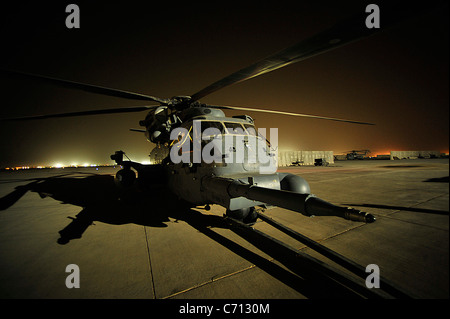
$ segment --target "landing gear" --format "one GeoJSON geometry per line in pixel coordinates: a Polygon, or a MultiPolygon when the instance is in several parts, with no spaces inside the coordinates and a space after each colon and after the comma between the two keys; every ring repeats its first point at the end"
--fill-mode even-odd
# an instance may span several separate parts
{"type": "Polygon", "coordinates": [[[116,173],[116,181],[118,185],[124,188],[130,188],[134,183],[136,179],[136,173],[129,168],[125,168],[120,170],[116,173]]]}
{"type": "Polygon", "coordinates": [[[136,173],[128,167],[124,166],[125,167],[117,172],[114,181],[117,187],[118,193],[118,199],[125,203],[132,203],[135,201],[136,189],[135,185],[136,177],[136,173]]]}
{"type": "Polygon", "coordinates": [[[239,221],[241,221],[246,224],[253,224],[257,221],[258,216],[254,207],[248,207],[250,208],[246,208],[235,210],[227,210],[226,212],[226,216],[235,219],[239,221]]]}

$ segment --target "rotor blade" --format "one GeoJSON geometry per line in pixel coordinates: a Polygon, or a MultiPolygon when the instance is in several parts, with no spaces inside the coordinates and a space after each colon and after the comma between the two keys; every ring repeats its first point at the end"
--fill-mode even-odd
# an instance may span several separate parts
{"type": "Polygon", "coordinates": [[[27,116],[26,117],[8,118],[0,119],[0,121],[14,121],[29,120],[44,119],[53,118],[70,117],[81,116],[94,115],[105,114],[124,113],[145,111],[150,109],[159,107],[159,105],[154,106],[144,106],[128,107],[109,109],[95,110],[75,112],[64,113],[43,115],[27,116]]]}
{"type": "Polygon", "coordinates": [[[129,130],[133,132],[146,133],[146,130],[140,129],[130,128],[129,130]]]}
{"type": "Polygon", "coordinates": [[[95,93],[110,96],[129,99],[138,100],[151,101],[163,103],[167,103],[167,100],[147,95],[105,87],[65,80],[51,77],[35,74],[28,73],[17,71],[0,69],[0,74],[4,74],[8,76],[32,79],[66,88],[83,90],[91,93],[95,93]]]}
{"type": "Polygon", "coordinates": [[[366,25],[366,18],[370,15],[361,8],[361,12],[354,16],[336,24],[331,28],[272,55],[264,59],[238,71],[210,85],[191,96],[191,100],[195,101],[220,89],[233,84],[244,81],[249,79],[306,59],[325,52],[366,37],[392,26],[408,17],[413,16],[433,8],[433,5],[423,6],[414,6],[410,5],[406,6],[402,3],[383,3],[380,7],[381,23],[381,28],[368,28],[366,25]]]}
{"type": "Polygon", "coordinates": [[[370,125],[376,125],[372,123],[351,120],[319,116],[306,114],[286,112],[273,110],[258,109],[241,107],[231,106],[221,106],[207,105],[207,107],[222,109],[239,110],[253,112],[259,112],[275,114],[293,116],[319,119],[330,120],[334,121],[351,123],[355,124],[370,125]]]}

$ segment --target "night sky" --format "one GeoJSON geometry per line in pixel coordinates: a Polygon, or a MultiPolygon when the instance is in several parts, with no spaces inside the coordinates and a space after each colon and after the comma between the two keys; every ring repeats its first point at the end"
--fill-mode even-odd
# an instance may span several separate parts
{"type": "MultiPolygon", "coordinates": [[[[105,2],[94,5],[81,1],[46,3],[35,1],[28,4],[2,5],[0,26],[1,46],[0,68],[15,70],[168,98],[177,95],[190,95],[225,76],[319,32],[375,1],[265,2],[202,2],[198,4],[171,2],[165,5],[124,1],[122,5],[105,2]],[[81,13],[81,29],[67,29],[65,6],[70,3],[78,3],[81,13]]],[[[341,118],[376,123],[370,126],[256,113],[247,113],[255,119],[257,127],[278,127],[280,150],[332,150],[338,155],[354,149],[369,149],[374,154],[388,154],[390,150],[437,150],[448,153],[449,146],[448,53],[448,3],[422,16],[376,35],[247,81],[224,88],[202,99],[204,103],[268,109],[341,118]]],[[[133,161],[145,161],[154,145],[147,141],[142,133],[130,132],[128,128],[140,128],[138,122],[145,117],[146,112],[20,122],[1,122],[0,167],[96,163],[113,163],[108,156],[118,150],[124,150],[133,161]]],[[[29,80],[9,79],[3,76],[1,80],[1,118],[153,104],[61,88],[29,80]]],[[[227,115],[236,115],[244,112],[228,111],[227,115]]],[[[383,7],[380,2],[382,28],[383,7]]]]}

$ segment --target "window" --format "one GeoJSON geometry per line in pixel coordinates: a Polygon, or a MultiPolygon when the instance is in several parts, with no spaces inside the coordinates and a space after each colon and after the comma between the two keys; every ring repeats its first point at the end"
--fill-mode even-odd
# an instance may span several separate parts
{"type": "Polygon", "coordinates": [[[246,133],[243,127],[240,123],[226,122],[224,124],[229,134],[238,134],[242,135],[246,134],[246,133]]]}
{"type": "MultiPolygon", "coordinates": [[[[222,123],[218,121],[201,121],[201,131],[204,133],[206,129],[212,128],[217,129],[220,131],[220,134],[224,134],[225,130],[222,123]]],[[[198,136],[200,136],[199,134],[198,136]]]]}
{"type": "Polygon", "coordinates": [[[219,129],[219,130],[223,135],[224,131],[224,128],[222,123],[217,121],[202,121],[201,123],[201,127],[202,131],[203,131],[208,128],[215,128],[219,129]]]}
{"type": "Polygon", "coordinates": [[[249,124],[244,124],[244,128],[245,127],[248,134],[249,135],[253,136],[257,136],[256,128],[253,125],[249,124]]]}

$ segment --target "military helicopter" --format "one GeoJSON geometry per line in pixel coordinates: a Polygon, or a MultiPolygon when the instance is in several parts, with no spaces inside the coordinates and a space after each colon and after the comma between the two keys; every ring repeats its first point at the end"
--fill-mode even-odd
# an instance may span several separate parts
{"type": "MultiPolygon", "coordinates": [[[[124,159],[124,151],[116,151],[110,158],[123,167],[116,175],[117,185],[125,189],[138,185],[144,189],[164,185],[181,199],[194,206],[203,206],[207,209],[214,203],[226,208],[229,217],[251,224],[258,218],[254,207],[268,205],[277,206],[307,215],[336,216],[360,222],[375,222],[375,216],[356,209],[336,206],[312,195],[307,181],[298,175],[276,172],[276,158],[273,147],[257,130],[253,119],[247,115],[227,117],[223,110],[235,110],[253,112],[261,112],[366,125],[373,123],[305,114],[231,106],[201,104],[200,99],[218,90],[306,59],[379,32],[380,28],[368,28],[365,23],[368,13],[362,13],[345,20],[322,32],[229,75],[189,96],[179,96],[164,98],[39,75],[7,70],[0,71],[8,76],[29,78],[59,86],[128,99],[156,102],[158,105],[151,105],[12,118],[2,120],[34,120],[51,118],[148,111],[146,117],[138,123],[144,128],[133,131],[143,132],[149,141],[156,144],[165,155],[161,163],[148,165],[124,159]],[[211,156],[214,160],[205,160],[205,154],[211,156]],[[241,156],[241,161],[236,161],[236,156],[241,156]]],[[[408,16],[408,10],[389,12],[385,9],[383,19],[383,28],[388,27],[408,16]]]]}

